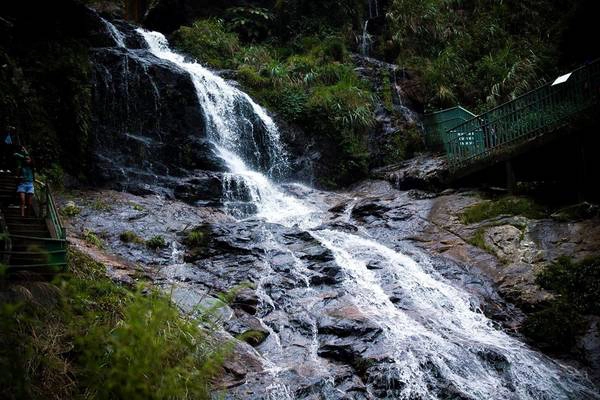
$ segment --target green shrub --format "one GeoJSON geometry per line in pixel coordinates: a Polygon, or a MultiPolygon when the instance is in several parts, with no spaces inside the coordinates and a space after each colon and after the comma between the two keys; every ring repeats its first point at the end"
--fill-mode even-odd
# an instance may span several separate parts
{"type": "Polygon", "coordinates": [[[252,41],[268,37],[271,33],[271,28],[274,17],[273,13],[269,9],[258,7],[250,6],[230,7],[226,12],[228,24],[232,29],[240,34],[245,40],[252,41]]]}
{"type": "Polygon", "coordinates": [[[195,21],[191,26],[183,26],[173,35],[173,42],[176,47],[191,55],[202,63],[218,68],[230,68],[235,67],[235,58],[241,47],[237,35],[226,30],[222,20],[213,19],[195,21]]]}
{"type": "Polygon", "coordinates": [[[167,244],[163,236],[157,235],[158,236],[153,236],[153,237],[146,241],[146,246],[152,250],[156,250],[167,247],[167,244]]]}
{"type": "Polygon", "coordinates": [[[127,230],[128,231],[123,231],[119,236],[120,240],[125,243],[144,244],[144,239],[139,236],[135,232],[127,230]]]}
{"type": "Polygon", "coordinates": [[[466,224],[476,223],[503,215],[507,215],[511,216],[518,215],[533,219],[543,218],[548,214],[543,208],[531,200],[526,198],[512,197],[503,197],[495,200],[488,200],[478,203],[466,208],[460,215],[461,221],[466,224]]]}

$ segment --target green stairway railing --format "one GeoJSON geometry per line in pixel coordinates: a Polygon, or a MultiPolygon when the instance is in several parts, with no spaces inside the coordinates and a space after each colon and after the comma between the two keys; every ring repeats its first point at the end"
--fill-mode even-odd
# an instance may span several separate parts
{"type": "Polygon", "coordinates": [[[48,219],[50,232],[54,239],[66,240],[66,231],[59,214],[50,188],[47,184],[36,180],[35,202],[34,206],[37,208],[36,213],[37,217],[48,219]]]}
{"type": "Polygon", "coordinates": [[[537,137],[553,131],[567,123],[576,115],[588,109],[600,99],[600,60],[597,60],[572,72],[567,81],[556,85],[547,84],[478,116],[474,117],[443,132],[442,139],[447,155],[450,170],[455,171],[519,145],[537,137]]]}
{"type": "Polygon", "coordinates": [[[423,123],[425,131],[425,141],[427,146],[431,148],[439,149],[443,148],[443,136],[446,131],[455,127],[462,123],[467,121],[475,117],[473,113],[459,105],[454,107],[424,115],[423,119],[423,123]]]}

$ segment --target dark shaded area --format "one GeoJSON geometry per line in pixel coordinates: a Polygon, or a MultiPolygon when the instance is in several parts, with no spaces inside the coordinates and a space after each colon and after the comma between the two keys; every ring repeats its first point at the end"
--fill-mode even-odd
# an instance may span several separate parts
{"type": "Polygon", "coordinates": [[[162,0],[154,7],[149,12],[143,24],[149,29],[159,31],[165,33],[171,33],[183,25],[189,25],[198,19],[205,18],[222,14],[227,8],[251,5],[259,7],[271,7],[275,4],[273,0],[256,0],[252,1],[244,0],[226,0],[222,1],[200,0],[162,0]]]}
{"type": "MultiPolygon", "coordinates": [[[[556,132],[556,139],[540,147],[536,147],[525,153],[518,156],[511,160],[517,183],[517,193],[531,195],[540,203],[554,207],[566,205],[585,200],[595,202],[600,201],[600,189],[597,184],[600,180],[600,162],[593,152],[600,146],[600,138],[597,134],[600,124],[596,116],[598,112],[597,107],[582,118],[577,124],[569,127],[562,128],[562,132],[556,132]]],[[[487,187],[507,188],[506,164],[502,162],[454,183],[454,186],[487,187]]]]}
{"type": "Polygon", "coordinates": [[[599,16],[600,14],[598,1],[592,0],[579,0],[571,16],[570,22],[566,30],[559,48],[561,53],[561,63],[567,66],[576,66],[596,59],[600,57],[600,29],[599,16]]]}
{"type": "Polygon", "coordinates": [[[58,162],[75,175],[86,171],[90,162],[90,135],[91,98],[89,46],[102,44],[104,39],[96,34],[100,28],[99,20],[94,12],[75,1],[61,0],[33,5],[26,2],[1,2],[0,7],[0,68],[0,130],[7,125],[15,126],[21,141],[31,147],[40,167],[47,166],[58,162]]]}

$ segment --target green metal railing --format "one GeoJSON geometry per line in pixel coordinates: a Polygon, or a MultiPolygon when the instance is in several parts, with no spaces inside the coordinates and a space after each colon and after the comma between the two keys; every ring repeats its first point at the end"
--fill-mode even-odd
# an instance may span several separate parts
{"type": "Polygon", "coordinates": [[[600,59],[574,71],[566,82],[555,85],[548,84],[449,129],[442,133],[442,138],[447,155],[449,166],[452,172],[524,143],[532,139],[554,130],[566,124],[576,115],[588,109],[600,99],[600,59]]]}
{"type": "Polygon", "coordinates": [[[66,231],[59,214],[51,191],[48,185],[42,182],[36,180],[35,203],[38,217],[46,219],[50,222],[49,228],[54,239],[66,240],[66,231]]]}
{"type": "Polygon", "coordinates": [[[423,122],[425,130],[425,140],[428,147],[441,149],[443,145],[443,136],[446,131],[455,127],[475,117],[475,115],[468,110],[459,105],[458,106],[435,112],[427,114],[423,117],[423,122]]]}

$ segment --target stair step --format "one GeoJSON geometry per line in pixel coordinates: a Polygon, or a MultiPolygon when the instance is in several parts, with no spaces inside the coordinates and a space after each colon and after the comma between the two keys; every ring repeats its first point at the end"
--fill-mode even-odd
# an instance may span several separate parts
{"type": "Polygon", "coordinates": [[[23,236],[27,236],[37,238],[50,238],[50,233],[46,230],[9,230],[10,234],[23,236]]]}

